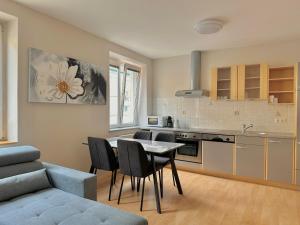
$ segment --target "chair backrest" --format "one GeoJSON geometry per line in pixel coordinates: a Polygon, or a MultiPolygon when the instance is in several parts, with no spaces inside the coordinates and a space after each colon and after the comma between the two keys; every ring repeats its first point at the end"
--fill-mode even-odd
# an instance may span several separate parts
{"type": "Polygon", "coordinates": [[[170,142],[176,142],[175,134],[174,133],[170,133],[160,132],[160,134],[159,132],[155,138],[155,141],[170,142]]]}
{"type": "Polygon", "coordinates": [[[144,177],[148,175],[149,173],[150,164],[148,161],[146,153],[143,147],[139,142],[123,140],[118,140],[117,144],[118,146],[118,151],[120,170],[124,175],[139,177],[144,177]]]}
{"type": "Polygon", "coordinates": [[[108,171],[112,171],[116,169],[118,164],[113,150],[109,143],[106,139],[100,138],[88,137],[88,142],[91,160],[92,162],[92,166],[98,169],[106,170],[108,171]]]}
{"type": "Polygon", "coordinates": [[[152,140],[152,132],[150,131],[137,131],[133,136],[134,139],[139,139],[148,140],[152,140]]]}

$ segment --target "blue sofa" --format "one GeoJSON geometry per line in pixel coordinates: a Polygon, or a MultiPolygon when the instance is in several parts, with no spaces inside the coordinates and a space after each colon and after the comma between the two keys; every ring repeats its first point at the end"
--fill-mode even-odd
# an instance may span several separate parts
{"type": "Polygon", "coordinates": [[[96,190],[97,184],[96,176],[86,173],[55,165],[38,161],[40,157],[40,151],[32,146],[19,146],[19,147],[0,148],[0,225],[103,225],[148,225],[147,221],[143,218],[139,216],[119,210],[115,208],[96,202],[97,194],[96,190]]]}

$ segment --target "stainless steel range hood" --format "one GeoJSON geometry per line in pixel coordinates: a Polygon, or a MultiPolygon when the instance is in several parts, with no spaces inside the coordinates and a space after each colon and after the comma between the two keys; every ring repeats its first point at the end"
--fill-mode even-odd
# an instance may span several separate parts
{"type": "Polygon", "coordinates": [[[189,90],[182,90],[176,91],[175,96],[180,97],[200,97],[207,96],[208,91],[200,89],[201,69],[201,51],[192,51],[191,56],[191,89],[189,90]]]}

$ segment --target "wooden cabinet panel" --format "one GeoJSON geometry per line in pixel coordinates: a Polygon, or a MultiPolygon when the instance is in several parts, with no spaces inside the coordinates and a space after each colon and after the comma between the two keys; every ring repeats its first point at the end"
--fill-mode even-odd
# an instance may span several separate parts
{"type": "Polygon", "coordinates": [[[237,74],[238,76],[237,66],[231,66],[231,77],[230,94],[230,99],[233,100],[237,100],[238,92],[237,88],[238,86],[237,87],[238,83],[238,81],[237,74]]]}
{"type": "Polygon", "coordinates": [[[264,179],[264,146],[254,145],[237,144],[236,149],[236,175],[240,176],[264,179]]]}
{"type": "Polygon", "coordinates": [[[268,100],[268,80],[269,72],[269,68],[267,64],[261,64],[260,67],[260,99],[263,100],[268,100]]]}
{"type": "Polygon", "coordinates": [[[211,83],[210,96],[212,100],[217,100],[217,68],[212,68],[211,71],[211,83]]]}
{"type": "Polygon", "coordinates": [[[238,68],[238,100],[244,100],[245,98],[245,65],[239,65],[238,68]]]}
{"type": "Polygon", "coordinates": [[[292,183],[293,163],[293,149],[294,143],[293,139],[292,139],[269,138],[268,143],[268,153],[267,158],[268,156],[267,172],[268,170],[267,179],[269,180],[283,182],[288,183],[292,183]]]}
{"type": "Polygon", "coordinates": [[[233,144],[229,143],[214,142],[208,141],[203,141],[202,144],[203,164],[203,168],[207,170],[216,172],[232,174],[233,172],[233,144]]]}

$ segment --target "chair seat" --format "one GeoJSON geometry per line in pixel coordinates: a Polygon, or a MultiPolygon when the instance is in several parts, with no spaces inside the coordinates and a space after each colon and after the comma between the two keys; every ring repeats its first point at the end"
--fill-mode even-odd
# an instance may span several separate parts
{"type": "MultiPolygon", "coordinates": [[[[156,156],[154,158],[156,166],[157,169],[161,169],[166,166],[166,165],[170,163],[170,158],[166,157],[156,156]]],[[[149,155],[147,155],[149,163],[150,162],[151,164],[151,156],[149,155]]]]}

